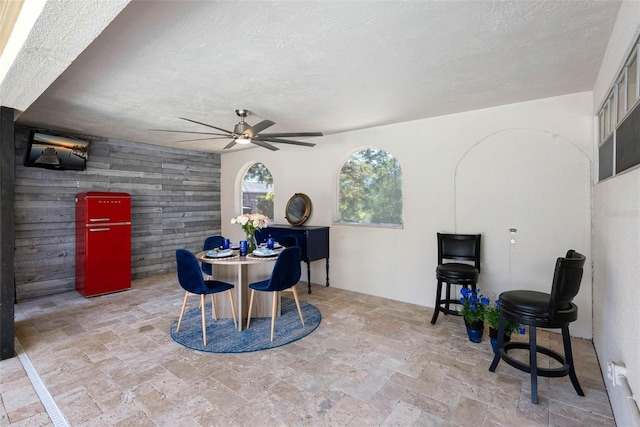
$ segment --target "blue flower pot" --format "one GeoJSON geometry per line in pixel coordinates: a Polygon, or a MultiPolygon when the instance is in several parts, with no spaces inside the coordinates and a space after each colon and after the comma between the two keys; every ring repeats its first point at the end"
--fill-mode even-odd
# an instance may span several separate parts
{"type": "Polygon", "coordinates": [[[467,333],[470,341],[476,343],[480,343],[481,341],[484,330],[482,329],[473,329],[469,327],[467,327],[467,333]]]}

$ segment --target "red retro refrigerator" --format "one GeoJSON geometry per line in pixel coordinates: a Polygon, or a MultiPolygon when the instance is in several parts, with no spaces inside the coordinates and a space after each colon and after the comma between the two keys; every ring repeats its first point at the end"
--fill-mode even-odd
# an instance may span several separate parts
{"type": "Polygon", "coordinates": [[[128,193],[108,192],[87,192],[77,194],[75,199],[76,207],[76,290],[86,297],[125,290],[131,288],[131,230],[130,213],[131,197],[128,193]]]}

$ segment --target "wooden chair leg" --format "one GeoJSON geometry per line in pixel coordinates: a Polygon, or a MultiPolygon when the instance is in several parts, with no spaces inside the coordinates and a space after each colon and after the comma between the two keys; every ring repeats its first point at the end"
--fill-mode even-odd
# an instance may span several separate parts
{"type": "Polygon", "coordinates": [[[235,305],[234,307],[234,302],[231,289],[227,291],[229,292],[228,293],[230,302],[230,304],[233,318],[234,326],[237,330],[238,326],[236,316],[235,305]]]}
{"type": "Polygon", "coordinates": [[[201,293],[201,306],[202,308],[201,313],[202,321],[203,341],[205,347],[206,345],[206,326],[205,299],[205,295],[201,293]]]}
{"type": "Polygon", "coordinates": [[[272,314],[271,327],[271,342],[273,342],[274,338],[275,321],[277,310],[277,300],[279,295],[279,291],[274,291],[273,294],[272,314]]]}
{"type": "Polygon", "coordinates": [[[183,318],[188,297],[191,294],[187,291],[185,294],[181,310],[179,317],[178,326],[177,324],[176,332],[178,332],[180,330],[181,322],[183,318]]]}
{"type": "Polygon", "coordinates": [[[295,285],[291,288],[291,289],[293,293],[295,301],[299,315],[302,325],[303,326],[305,326],[304,318],[302,313],[300,304],[297,292],[295,285]]]}
{"type": "Polygon", "coordinates": [[[252,311],[252,307],[254,299],[255,289],[252,289],[251,295],[250,298],[249,307],[248,311],[247,324],[246,328],[248,329],[250,325],[251,315],[252,311]]]}
{"type": "Polygon", "coordinates": [[[216,305],[215,300],[214,294],[211,294],[212,312],[212,318],[216,321],[218,320],[217,313],[216,305]]]}

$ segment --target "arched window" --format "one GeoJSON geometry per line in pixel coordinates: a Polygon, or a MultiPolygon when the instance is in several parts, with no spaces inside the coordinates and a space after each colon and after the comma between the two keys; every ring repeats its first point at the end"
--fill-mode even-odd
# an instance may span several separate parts
{"type": "Polygon", "coordinates": [[[273,199],[274,195],[273,190],[273,178],[268,168],[263,164],[258,162],[249,167],[243,178],[242,185],[242,209],[243,213],[260,213],[273,219],[274,206],[273,199]]]}
{"type": "Polygon", "coordinates": [[[396,158],[384,150],[370,148],[356,152],[345,161],[340,171],[338,182],[339,202],[339,221],[345,223],[389,225],[403,225],[402,171],[399,163],[396,158]]]}

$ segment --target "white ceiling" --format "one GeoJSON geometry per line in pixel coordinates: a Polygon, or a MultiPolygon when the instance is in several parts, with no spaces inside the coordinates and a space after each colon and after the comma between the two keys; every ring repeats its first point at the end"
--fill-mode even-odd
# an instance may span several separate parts
{"type": "MultiPolygon", "coordinates": [[[[155,128],[206,131],[205,127],[177,119],[182,116],[231,130],[238,119],[233,110],[246,107],[255,113],[247,120],[251,125],[268,118],[277,124],[264,132],[319,131],[330,134],[541,98],[591,90],[620,5],[618,1],[528,1],[232,1],[132,1],[106,28],[18,118],[17,123],[85,134],[220,153],[228,140],[174,142],[194,136],[150,131],[155,128]]],[[[308,148],[279,144],[281,150],[303,150],[308,148]]],[[[322,137],[306,140],[322,144],[322,137]]]]}

